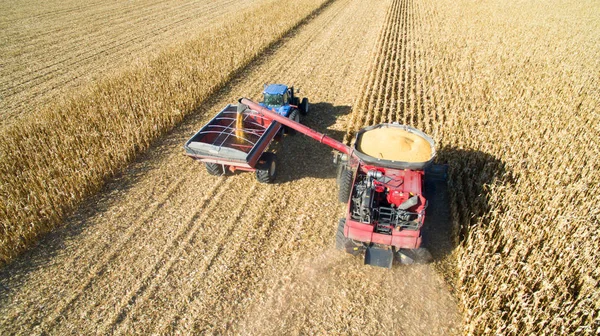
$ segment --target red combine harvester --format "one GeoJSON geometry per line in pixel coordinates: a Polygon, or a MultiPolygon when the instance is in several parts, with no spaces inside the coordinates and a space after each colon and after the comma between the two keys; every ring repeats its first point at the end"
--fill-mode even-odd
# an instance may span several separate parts
{"type": "Polygon", "coordinates": [[[267,169],[267,162],[261,163],[258,169],[251,166],[267,155],[270,160],[272,153],[263,152],[272,138],[274,124],[282,124],[333,148],[340,153],[335,155],[334,160],[338,165],[339,200],[347,204],[345,216],[339,222],[336,238],[336,247],[356,255],[364,252],[366,264],[383,267],[391,267],[395,256],[403,263],[425,262],[432,258],[429,252],[421,247],[423,226],[427,201],[423,195],[425,168],[429,174],[439,176],[445,174],[445,167],[431,165],[435,154],[433,139],[420,131],[408,126],[393,124],[380,124],[362,129],[357,134],[357,140],[354,146],[350,147],[334,139],[303,125],[271,111],[248,99],[241,98],[237,107],[237,113],[242,113],[252,120],[260,120],[266,127],[261,134],[266,134],[254,142],[260,146],[253,147],[247,157],[239,153],[238,161],[220,156],[216,158],[206,151],[201,155],[191,152],[190,148],[197,136],[189,140],[185,147],[188,155],[198,160],[211,163],[220,162],[224,170],[256,170],[259,178],[259,169],[267,169]],[[387,127],[397,127],[424,138],[431,146],[432,154],[429,160],[424,162],[404,162],[379,159],[363,153],[356,148],[363,133],[373,129],[387,127]]]}

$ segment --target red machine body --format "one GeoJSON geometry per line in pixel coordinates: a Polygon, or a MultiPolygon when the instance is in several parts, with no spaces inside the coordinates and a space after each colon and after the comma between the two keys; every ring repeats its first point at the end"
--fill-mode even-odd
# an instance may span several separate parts
{"type": "Polygon", "coordinates": [[[431,164],[435,153],[432,139],[420,131],[407,126],[394,124],[380,124],[363,129],[358,133],[379,127],[398,127],[420,135],[432,145],[432,155],[430,161],[418,163],[395,162],[371,157],[334,139],[271,111],[243,97],[240,103],[270,119],[291,128],[335,149],[341,153],[338,165],[338,183],[340,187],[339,200],[347,203],[345,218],[340,221],[336,238],[336,247],[352,253],[365,252],[365,264],[391,268],[395,252],[403,262],[412,263],[416,258],[414,252],[427,252],[420,248],[422,239],[421,230],[425,217],[427,202],[423,194],[424,168],[431,164]]]}
{"type": "Polygon", "coordinates": [[[422,193],[423,185],[423,171],[403,170],[365,165],[359,165],[353,184],[352,193],[348,202],[344,231],[344,236],[355,241],[392,246],[398,249],[412,249],[419,248],[421,244],[421,227],[425,218],[425,210],[427,206],[427,202],[422,193]],[[356,200],[357,194],[356,186],[360,185],[362,179],[371,172],[380,172],[382,176],[377,179],[373,179],[369,188],[372,194],[369,198],[370,203],[364,205],[371,209],[359,209],[362,205],[356,200]],[[400,206],[407,203],[411,199],[416,200],[416,204],[404,210],[399,210],[400,206]],[[398,211],[402,211],[404,218],[398,219],[398,211]],[[361,216],[366,210],[371,212],[366,216],[361,216]]]}

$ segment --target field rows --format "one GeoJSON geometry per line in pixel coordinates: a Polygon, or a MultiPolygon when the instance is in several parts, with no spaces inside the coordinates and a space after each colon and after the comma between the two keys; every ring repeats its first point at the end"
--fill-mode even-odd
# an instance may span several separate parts
{"type": "Polygon", "coordinates": [[[379,47],[374,58],[369,72],[370,76],[365,80],[363,92],[357,99],[346,137],[347,142],[351,141],[356,131],[366,125],[372,125],[384,122],[398,122],[411,125],[430,133],[434,125],[433,116],[424,110],[423,93],[423,77],[427,60],[425,59],[422,40],[423,36],[422,26],[428,24],[419,3],[411,1],[394,1],[386,22],[384,33],[380,36],[379,47]]]}
{"type": "MultiPolygon", "coordinates": [[[[282,4],[281,0],[192,2],[134,1],[119,3],[100,0],[83,4],[72,2],[48,3],[54,10],[24,1],[20,6],[0,4],[0,27],[6,32],[0,44],[2,110],[26,113],[28,107],[8,108],[30,100],[33,107],[64,89],[100,74],[131,54],[133,59],[168,40],[185,41],[190,33],[206,35],[150,62],[147,73],[129,72],[96,88],[86,99],[73,98],[49,118],[23,127],[47,135],[20,139],[24,131],[1,137],[5,155],[0,161],[1,232],[13,230],[16,216],[25,229],[38,229],[45,216],[62,217],[65,203],[80,205],[59,230],[45,237],[37,246],[0,271],[0,329],[9,334],[204,334],[334,334],[347,333],[445,335],[461,331],[471,334],[594,334],[600,330],[600,253],[599,142],[600,34],[599,4],[593,1],[535,3],[492,1],[339,0],[294,2],[298,25],[271,20],[265,25],[244,25],[282,4]],[[334,231],[344,205],[338,204],[330,149],[302,136],[288,136],[276,151],[281,161],[277,185],[258,184],[251,173],[216,178],[182,154],[181,144],[225,105],[243,96],[258,99],[264,82],[291,83],[312,101],[311,111],[302,123],[349,143],[359,128],[386,121],[412,125],[434,136],[438,162],[449,164],[448,191],[427,196],[431,203],[424,238],[432,238],[435,264],[386,270],[364,267],[361,260],[333,249],[334,231]],[[141,156],[96,195],[104,180],[139,152],[141,156]],[[228,49],[202,54],[208,45],[239,50],[239,58],[222,58],[228,49]],[[51,148],[46,155],[27,151],[33,145],[51,148]],[[31,61],[27,70],[11,62],[10,57],[31,61]],[[447,227],[439,226],[446,215],[452,218],[447,227]],[[449,210],[438,207],[449,197],[449,210]],[[454,299],[444,278],[453,284],[454,299]]],[[[18,241],[25,235],[17,230],[8,238],[18,241]]]]}
{"type": "Polygon", "coordinates": [[[166,49],[148,63],[128,68],[116,75],[103,78],[87,89],[74,91],[63,101],[53,102],[35,114],[26,115],[14,123],[0,130],[2,134],[0,145],[5,155],[0,158],[0,257],[4,262],[15,255],[39,235],[60,223],[64,214],[68,212],[86,196],[98,191],[108,177],[123,167],[138,153],[149,147],[150,143],[198,108],[199,104],[225,83],[237,71],[254,59],[259,53],[328,3],[321,0],[305,0],[289,6],[293,14],[265,21],[284,2],[276,0],[230,16],[232,23],[218,26],[181,45],[166,49]]]}
{"type": "Polygon", "coordinates": [[[3,32],[0,44],[0,125],[8,123],[17,116],[36,111],[53,97],[58,97],[78,86],[86,86],[92,81],[132,64],[143,63],[162,49],[193,38],[203,31],[224,24],[232,12],[243,12],[267,2],[219,0],[203,1],[180,0],[176,2],[154,1],[113,2],[103,1],[83,5],[79,2],[45,2],[42,6],[24,1],[1,4],[0,28],[3,32]]]}
{"type": "Polygon", "coordinates": [[[462,244],[457,254],[462,300],[471,322],[467,324],[469,332],[542,333],[573,333],[592,334],[600,328],[598,241],[600,234],[598,212],[600,201],[595,190],[599,184],[597,171],[598,139],[598,77],[592,75],[600,66],[597,56],[600,21],[590,13],[599,10],[597,2],[573,2],[563,6],[557,3],[523,6],[498,2],[486,8],[437,4],[439,13],[447,13],[436,36],[445,36],[430,49],[441,59],[453,48],[453,53],[437,66],[428,85],[435,103],[430,107],[445,114],[445,126],[440,133],[446,145],[445,159],[452,163],[456,221],[462,244]],[[477,20],[494,12],[491,23],[477,20]],[[470,20],[457,19],[471,16],[470,20]]]}
{"type": "Polygon", "coordinates": [[[395,121],[414,126],[432,135],[437,143],[438,161],[450,166],[449,186],[456,252],[440,265],[455,276],[465,316],[465,331],[472,334],[571,333],[592,334],[600,329],[598,254],[599,225],[597,188],[598,184],[598,77],[593,75],[600,66],[597,56],[600,20],[589,15],[598,7],[591,2],[574,2],[564,6],[493,2],[475,5],[471,2],[398,0],[393,3],[377,53],[347,129],[346,141],[350,142],[355,131],[366,125],[395,121]]]}
{"type": "MultiPolygon", "coordinates": [[[[384,15],[388,7],[377,1],[339,0],[334,3],[256,64],[243,72],[211,102],[201,106],[202,114],[186,122],[132,166],[123,177],[110,184],[107,193],[85,206],[69,220],[69,228],[81,228],[81,232],[71,233],[67,230],[42,244],[47,248],[58,243],[61,247],[44,266],[19,276],[18,265],[13,266],[13,282],[20,283],[3,302],[1,326],[14,332],[24,331],[35,325],[35,331],[59,334],[71,331],[126,334],[137,333],[252,333],[267,334],[328,333],[352,330],[377,333],[446,334],[456,331],[457,309],[442,280],[429,266],[399,269],[393,271],[365,269],[360,259],[338,253],[333,248],[334,229],[343,206],[336,204],[335,168],[331,163],[330,149],[302,136],[288,137],[280,151],[280,183],[273,186],[258,184],[251,173],[239,174],[225,178],[209,176],[202,167],[181,155],[181,143],[224,105],[241,96],[257,97],[264,82],[282,82],[296,85],[314,103],[305,123],[340,139],[353,101],[359,93],[365,65],[374,49],[381,26],[371,24],[384,15]],[[363,282],[368,277],[372,285],[365,289],[363,282]],[[380,314],[391,307],[390,314],[380,314]]],[[[30,258],[44,263],[45,256],[33,252],[30,258]]]]}

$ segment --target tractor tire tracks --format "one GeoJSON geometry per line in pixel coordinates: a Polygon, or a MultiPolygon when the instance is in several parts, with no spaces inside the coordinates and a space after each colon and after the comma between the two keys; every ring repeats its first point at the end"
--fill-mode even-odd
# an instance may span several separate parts
{"type": "MultiPolygon", "coordinates": [[[[69,333],[132,334],[241,334],[294,334],[366,332],[396,334],[450,334],[457,331],[458,312],[455,302],[439,276],[428,266],[382,270],[365,269],[361,260],[333,250],[336,225],[344,206],[336,202],[335,168],[331,163],[331,150],[301,135],[287,136],[277,150],[280,168],[277,185],[258,184],[251,172],[222,177],[209,176],[201,166],[182,155],[181,144],[225,105],[243,96],[257,99],[265,82],[281,82],[301,88],[301,95],[309,98],[313,107],[302,123],[340,139],[356,121],[350,114],[354,102],[383,111],[393,104],[387,99],[396,95],[401,77],[384,80],[378,77],[400,72],[404,62],[394,59],[406,52],[396,45],[402,44],[405,21],[397,21],[399,14],[411,8],[406,1],[376,0],[336,0],[246,68],[202,107],[201,113],[191,117],[152,148],[118,179],[109,185],[100,200],[84,205],[66,226],[84,225],[81,231],[62,242],[64,246],[42,266],[35,267],[23,276],[0,308],[0,326],[11,333],[65,334],[69,333]],[[384,99],[364,94],[364,90],[381,89],[384,99]],[[395,307],[390,317],[377,316],[387,307],[395,307]],[[403,283],[397,291],[397,279],[403,283]]],[[[386,110],[369,116],[372,121],[391,118],[386,110]]]]}

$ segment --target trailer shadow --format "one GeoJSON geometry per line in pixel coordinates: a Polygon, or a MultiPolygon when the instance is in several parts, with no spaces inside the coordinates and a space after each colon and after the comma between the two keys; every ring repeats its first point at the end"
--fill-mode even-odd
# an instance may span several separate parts
{"type": "MultiPolygon", "coordinates": [[[[283,140],[277,147],[277,154],[279,162],[279,169],[276,183],[284,183],[303,178],[308,177],[327,179],[335,177],[336,169],[332,161],[333,157],[331,148],[299,133],[291,136],[285,136],[283,140]]],[[[323,102],[311,104],[309,114],[302,119],[301,123],[336,140],[342,141],[346,131],[328,129],[335,124],[337,119],[341,116],[350,114],[351,110],[351,106],[335,106],[329,103],[323,102]]]]}
{"type": "Polygon", "coordinates": [[[490,185],[512,183],[513,179],[512,174],[503,161],[490,154],[475,150],[468,150],[449,147],[443,147],[438,150],[437,163],[448,165],[448,173],[446,181],[437,180],[433,181],[426,178],[424,192],[429,204],[423,231],[423,244],[431,253],[435,261],[441,261],[451,254],[454,249],[467,238],[472,225],[482,221],[485,226],[485,214],[490,211],[490,185]]]}

